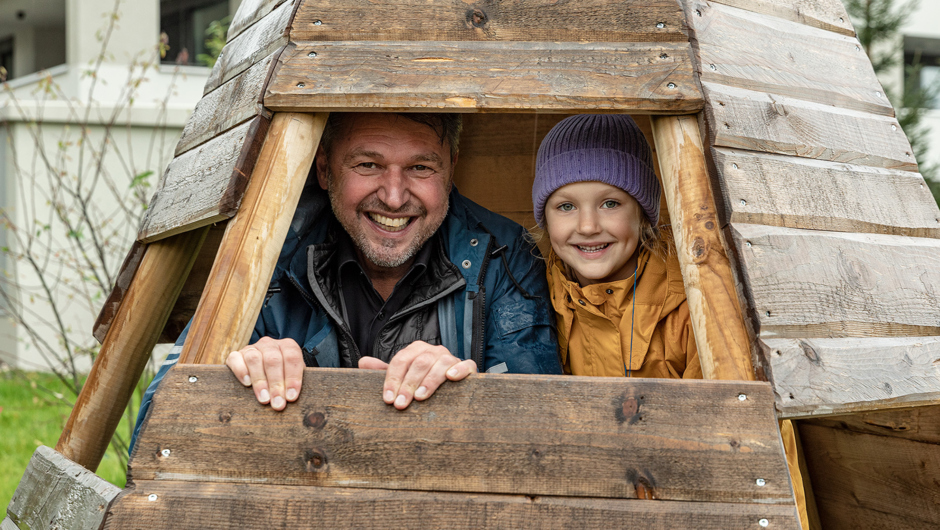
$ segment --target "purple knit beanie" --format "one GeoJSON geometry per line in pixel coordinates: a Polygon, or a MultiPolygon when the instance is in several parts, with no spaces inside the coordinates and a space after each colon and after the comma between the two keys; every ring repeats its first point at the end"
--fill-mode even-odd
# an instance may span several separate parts
{"type": "Polygon", "coordinates": [[[546,202],[552,193],[561,187],[571,183],[586,181],[598,181],[620,188],[637,200],[654,227],[658,224],[661,192],[660,185],[652,167],[652,157],[649,145],[639,128],[630,116],[617,114],[583,114],[568,117],[560,122],[548,133],[538,150],[532,196],[535,217],[540,227],[544,228],[544,210],[546,202]]]}

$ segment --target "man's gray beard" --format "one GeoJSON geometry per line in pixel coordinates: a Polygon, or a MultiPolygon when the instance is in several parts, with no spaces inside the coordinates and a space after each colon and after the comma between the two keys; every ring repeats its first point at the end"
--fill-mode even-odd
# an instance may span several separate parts
{"type": "MultiPolygon", "coordinates": [[[[338,212],[340,208],[335,199],[336,195],[333,177],[330,173],[327,177],[328,185],[328,194],[334,215],[341,224],[356,246],[368,260],[379,267],[392,268],[399,267],[415,256],[427,241],[436,233],[443,221],[435,226],[427,226],[422,232],[418,232],[408,247],[398,256],[383,255],[378,252],[362,232],[354,231],[350,229],[359,227],[348,227],[343,218],[338,212]]],[[[445,197],[445,216],[449,209],[449,193],[445,197]]],[[[357,211],[355,214],[356,218],[360,215],[368,217],[366,213],[357,211]]],[[[394,242],[389,241],[385,248],[394,248],[394,242]]]]}

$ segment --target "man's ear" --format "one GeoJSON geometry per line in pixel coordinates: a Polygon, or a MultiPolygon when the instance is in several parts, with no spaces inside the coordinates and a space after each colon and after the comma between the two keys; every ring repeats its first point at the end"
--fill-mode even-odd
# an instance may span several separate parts
{"type": "Polygon", "coordinates": [[[319,147],[315,156],[315,160],[318,182],[322,189],[327,190],[329,185],[328,179],[329,173],[328,158],[322,147],[319,147]]]}

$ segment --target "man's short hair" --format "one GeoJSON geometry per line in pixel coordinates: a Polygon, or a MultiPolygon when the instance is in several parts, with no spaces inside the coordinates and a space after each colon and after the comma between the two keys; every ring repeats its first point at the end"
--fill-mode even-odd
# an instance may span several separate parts
{"type": "MultiPolygon", "coordinates": [[[[462,118],[460,114],[452,113],[390,113],[430,127],[437,133],[442,145],[445,139],[449,142],[451,158],[455,157],[458,153],[460,136],[462,129],[462,118]]],[[[330,154],[333,142],[342,122],[350,113],[334,113],[330,114],[321,138],[320,145],[326,154],[330,154]]]]}

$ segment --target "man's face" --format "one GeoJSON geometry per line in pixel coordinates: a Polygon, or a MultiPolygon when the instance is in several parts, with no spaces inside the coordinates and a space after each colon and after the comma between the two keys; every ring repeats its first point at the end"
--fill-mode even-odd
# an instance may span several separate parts
{"type": "Polygon", "coordinates": [[[332,207],[335,215],[365,258],[373,265],[383,268],[395,268],[406,264],[438,229],[446,216],[453,169],[449,143],[440,139],[436,131],[430,127],[394,114],[356,114],[347,115],[336,132],[329,158],[321,149],[316,156],[318,179],[321,187],[328,190],[332,207]]]}

